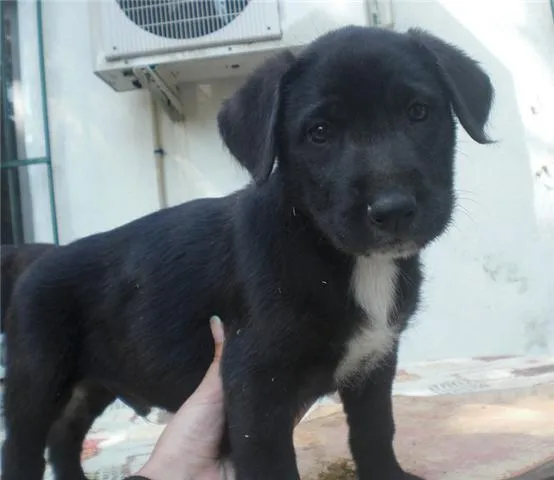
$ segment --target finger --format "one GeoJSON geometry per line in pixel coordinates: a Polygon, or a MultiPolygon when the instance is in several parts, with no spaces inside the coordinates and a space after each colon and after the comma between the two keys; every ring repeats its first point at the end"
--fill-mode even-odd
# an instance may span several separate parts
{"type": "Polygon", "coordinates": [[[210,325],[212,334],[215,344],[214,361],[220,358],[223,347],[224,339],[224,331],[223,326],[221,320],[218,316],[212,316],[210,319],[210,325]]]}
{"type": "Polygon", "coordinates": [[[220,374],[220,361],[224,340],[224,331],[222,323],[219,317],[215,316],[210,318],[210,325],[215,346],[214,358],[203,379],[197,389],[185,403],[185,405],[190,404],[202,403],[207,399],[211,401],[215,394],[216,398],[222,397],[222,388],[220,374]]]}
{"type": "Polygon", "coordinates": [[[221,319],[217,316],[210,317],[210,326],[215,345],[215,349],[213,361],[206,372],[200,384],[195,391],[182,406],[181,409],[191,404],[203,403],[205,399],[211,400],[214,395],[221,396],[222,387],[221,382],[219,365],[224,341],[224,331],[221,319]]]}

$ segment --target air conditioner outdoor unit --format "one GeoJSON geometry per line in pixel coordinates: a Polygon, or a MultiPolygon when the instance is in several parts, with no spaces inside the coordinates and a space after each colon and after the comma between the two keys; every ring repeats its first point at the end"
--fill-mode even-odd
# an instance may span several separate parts
{"type": "Polygon", "coordinates": [[[94,72],[116,91],[127,91],[151,85],[167,90],[168,95],[174,93],[174,86],[184,82],[196,82],[212,79],[246,75],[273,53],[286,48],[297,50],[327,31],[349,24],[388,27],[392,25],[391,0],[90,0],[90,11],[92,43],[95,60],[94,72]]]}

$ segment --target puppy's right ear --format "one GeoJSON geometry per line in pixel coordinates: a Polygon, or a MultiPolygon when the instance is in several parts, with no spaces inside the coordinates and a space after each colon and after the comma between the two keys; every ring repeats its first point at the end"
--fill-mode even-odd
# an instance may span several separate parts
{"type": "Polygon", "coordinates": [[[227,100],[223,104],[218,114],[217,120],[220,134],[227,147],[240,164],[248,170],[258,184],[267,180],[271,172],[278,153],[277,149],[276,130],[280,111],[282,80],[285,74],[295,62],[295,56],[289,51],[285,51],[268,60],[250,75],[242,86],[227,100]]]}

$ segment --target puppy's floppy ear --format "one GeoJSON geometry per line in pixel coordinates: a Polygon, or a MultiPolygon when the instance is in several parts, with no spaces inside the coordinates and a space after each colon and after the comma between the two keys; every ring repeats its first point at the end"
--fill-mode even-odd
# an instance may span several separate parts
{"type": "Polygon", "coordinates": [[[277,153],[276,131],[280,110],[281,92],[284,75],[295,62],[295,56],[289,51],[285,51],[269,59],[250,75],[242,86],[227,100],[223,104],[218,114],[218,127],[224,142],[233,155],[250,173],[258,183],[266,181],[272,170],[277,153]]]}
{"type": "Polygon", "coordinates": [[[464,128],[475,141],[482,144],[492,143],[485,133],[484,128],[489,116],[494,95],[494,90],[490,79],[475,60],[459,49],[420,29],[411,29],[407,32],[418,45],[431,55],[442,81],[450,95],[450,101],[456,114],[464,128]]]}

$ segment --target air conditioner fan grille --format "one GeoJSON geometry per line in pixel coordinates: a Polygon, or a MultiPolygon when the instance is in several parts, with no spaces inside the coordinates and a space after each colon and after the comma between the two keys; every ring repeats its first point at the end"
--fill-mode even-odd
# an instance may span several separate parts
{"type": "Polygon", "coordinates": [[[235,19],[244,9],[250,0],[116,0],[119,6],[128,18],[139,27],[157,36],[174,39],[192,39],[202,37],[213,33],[223,28],[235,19]]]}

